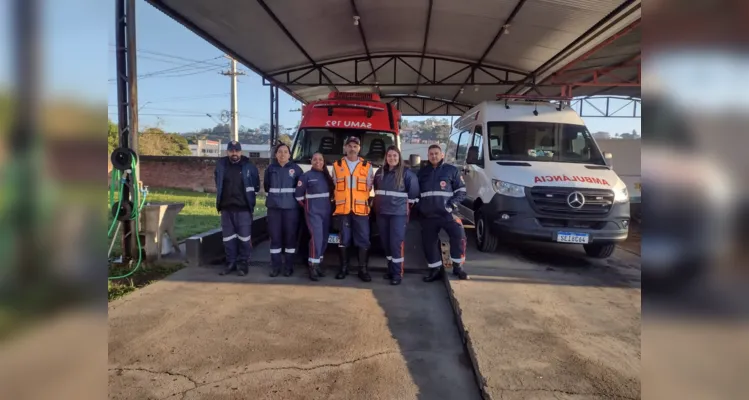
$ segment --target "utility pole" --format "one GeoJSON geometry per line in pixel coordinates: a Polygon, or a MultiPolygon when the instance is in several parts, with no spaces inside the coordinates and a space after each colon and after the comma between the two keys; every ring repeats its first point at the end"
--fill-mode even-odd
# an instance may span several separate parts
{"type": "Polygon", "coordinates": [[[231,134],[234,141],[238,141],[238,126],[237,93],[237,75],[245,75],[245,72],[236,70],[236,60],[228,56],[225,56],[230,60],[231,70],[221,72],[222,75],[231,76],[231,134]]]}

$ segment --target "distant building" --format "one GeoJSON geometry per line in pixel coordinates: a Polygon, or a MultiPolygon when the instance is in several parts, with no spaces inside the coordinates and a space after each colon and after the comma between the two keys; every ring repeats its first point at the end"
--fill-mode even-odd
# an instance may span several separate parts
{"type": "MultiPolygon", "coordinates": [[[[226,143],[219,140],[197,140],[197,142],[189,145],[192,156],[207,157],[223,157],[226,153],[226,143]]],[[[253,158],[270,158],[270,145],[266,144],[257,144],[241,143],[243,155],[253,158]]]]}

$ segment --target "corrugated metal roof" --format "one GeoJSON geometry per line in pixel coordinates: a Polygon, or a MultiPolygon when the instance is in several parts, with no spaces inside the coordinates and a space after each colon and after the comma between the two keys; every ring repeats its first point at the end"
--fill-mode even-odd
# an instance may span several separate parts
{"type": "MultiPolygon", "coordinates": [[[[324,98],[331,90],[354,91],[374,91],[400,104],[405,115],[423,113],[427,107],[441,114],[450,105],[449,114],[460,114],[461,105],[472,105],[508,91],[516,93],[525,91],[535,73],[537,84],[640,17],[640,0],[382,0],[376,1],[344,0],[146,0],[284,90],[303,101],[324,98]],[[360,17],[356,26],[354,16],[360,17]]],[[[580,63],[579,67],[606,67],[640,53],[639,30],[612,43],[597,54],[580,63]]],[[[639,95],[639,88],[611,88],[609,94],[639,95]]],[[[607,88],[580,88],[580,95],[607,88]]],[[[548,87],[539,90],[558,94],[559,88],[548,87]]]]}

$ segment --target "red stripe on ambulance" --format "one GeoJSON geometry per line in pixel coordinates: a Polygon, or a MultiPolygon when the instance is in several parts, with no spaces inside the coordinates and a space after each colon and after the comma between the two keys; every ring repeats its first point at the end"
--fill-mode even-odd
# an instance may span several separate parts
{"type": "Polygon", "coordinates": [[[570,177],[566,175],[558,175],[554,176],[536,176],[534,179],[534,183],[560,182],[565,181],[575,182],[596,184],[600,185],[611,186],[607,180],[599,178],[586,176],[574,176],[570,177]]]}

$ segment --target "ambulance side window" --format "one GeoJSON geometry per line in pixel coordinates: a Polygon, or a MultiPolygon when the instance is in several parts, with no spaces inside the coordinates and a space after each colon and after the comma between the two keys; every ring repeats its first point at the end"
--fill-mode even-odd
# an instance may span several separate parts
{"type": "Polygon", "coordinates": [[[484,154],[483,143],[482,126],[477,124],[474,131],[473,140],[468,150],[467,161],[468,164],[473,164],[483,166],[484,162],[484,154]]]}
{"type": "Polygon", "coordinates": [[[468,130],[462,131],[458,142],[456,160],[456,164],[464,165],[467,157],[468,149],[473,140],[473,134],[468,130]]]}

